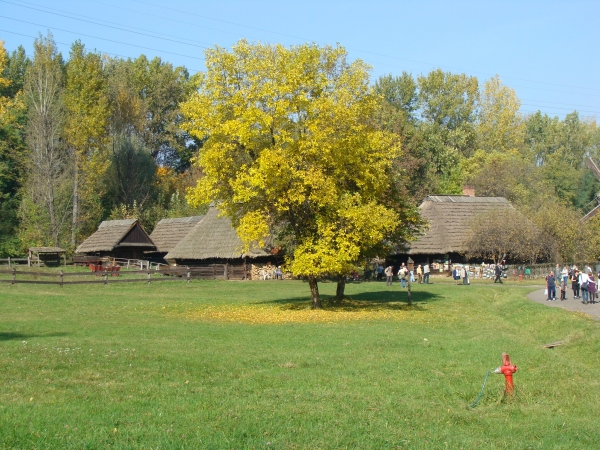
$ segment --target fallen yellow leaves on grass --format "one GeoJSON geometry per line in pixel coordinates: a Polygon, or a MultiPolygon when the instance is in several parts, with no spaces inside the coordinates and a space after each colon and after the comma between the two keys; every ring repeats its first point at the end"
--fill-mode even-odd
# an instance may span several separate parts
{"type": "Polygon", "coordinates": [[[319,310],[314,310],[307,306],[294,304],[277,305],[271,304],[254,304],[209,306],[185,311],[175,315],[193,320],[259,324],[302,323],[330,323],[354,321],[387,320],[393,320],[397,321],[411,319],[427,314],[424,310],[401,303],[393,303],[375,304],[368,302],[361,302],[348,300],[319,310]]]}

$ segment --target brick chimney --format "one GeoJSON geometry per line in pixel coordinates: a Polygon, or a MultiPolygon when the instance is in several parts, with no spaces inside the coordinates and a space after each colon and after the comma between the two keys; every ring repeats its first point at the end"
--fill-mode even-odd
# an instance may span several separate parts
{"type": "Polygon", "coordinates": [[[475,187],[472,185],[464,185],[462,188],[462,194],[465,196],[475,197],[475,187]]]}

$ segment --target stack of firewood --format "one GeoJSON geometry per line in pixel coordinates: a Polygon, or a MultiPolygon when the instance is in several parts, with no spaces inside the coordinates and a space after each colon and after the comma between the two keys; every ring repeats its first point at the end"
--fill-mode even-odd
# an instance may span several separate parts
{"type": "MultiPolygon", "coordinates": [[[[250,279],[255,280],[261,280],[265,279],[270,280],[275,280],[276,278],[275,274],[277,267],[271,264],[258,265],[252,264],[250,272],[250,279]]],[[[290,273],[283,272],[283,279],[293,279],[290,273]]]]}

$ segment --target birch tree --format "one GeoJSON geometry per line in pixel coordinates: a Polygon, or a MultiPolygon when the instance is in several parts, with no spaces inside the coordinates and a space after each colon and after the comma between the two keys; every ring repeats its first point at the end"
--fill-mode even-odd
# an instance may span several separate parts
{"type": "MultiPolygon", "coordinates": [[[[61,140],[65,116],[62,96],[63,92],[63,62],[51,34],[46,37],[39,37],[34,42],[34,55],[32,63],[27,69],[24,90],[28,110],[27,141],[30,151],[30,161],[31,167],[28,188],[31,211],[35,210],[47,214],[49,225],[49,236],[53,245],[58,245],[60,235],[68,219],[68,205],[70,201],[62,195],[65,182],[69,175],[69,162],[64,144],[61,140]]],[[[40,241],[48,238],[39,236],[40,241]]]]}

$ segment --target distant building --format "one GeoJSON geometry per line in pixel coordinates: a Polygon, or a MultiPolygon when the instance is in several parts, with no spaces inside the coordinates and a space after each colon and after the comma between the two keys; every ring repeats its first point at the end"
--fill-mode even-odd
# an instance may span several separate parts
{"type": "Polygon", "coordinates": [[[156,225],[150,236],[156,247],[156,251],[147,253],[148,256],[154,260],[160,260],[164,261],[164,257],[175,248],[178,243],[187,236],[194,227],[202,220],[204,216],[192,216],[188,217],[161,219],[156,225]]]}
{"type": "Polygon", "coordinates": [[[219,217],[219,212],[217,208],[211,207],[205,216],[166,254],[165,259],[172,264],[194,266],[199,266],[213,264],[231,264],[238,265],[245,264],[248,259],[255,263],[266,263],[270,261],[275,261],[275,258],[268,250],[256,247],[247,252],[242,251],[243,244],[236,231],[227,217],[219,217]]]}
{"type": "Polygon", "coordinates": [[[425,198],[419,207],[421,216],[428,222],[429,228],[412,242],[408,244],[407,248],[403,251],[398,252],[398,256],[404,255],[412,257],[418,265],[426,261],[451,259],[453,261],[463,260],[466,249],[465,245],[473,218],[477,215],[486,213],[492,210],[499,210],[513,208],[509,201],[503,197],[477,197],[469,195],[432,195],[425,198]]]}
{"type": "Polygon", "coordinates": [[[127,259],[145,259],[144,252],[155,251],[156,247],[152,240],[141,225],[137,219],[126,219],[124,220],[112,220],[104,221],[99,225],[98,230],[85,240],[76,250],[77,255],[120,258],[127,259]]]}

